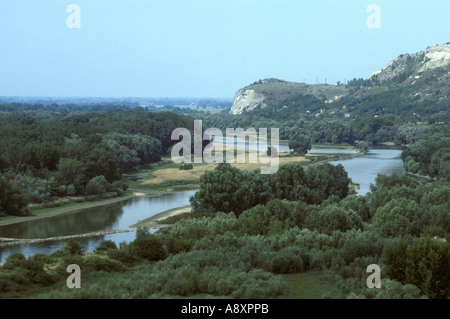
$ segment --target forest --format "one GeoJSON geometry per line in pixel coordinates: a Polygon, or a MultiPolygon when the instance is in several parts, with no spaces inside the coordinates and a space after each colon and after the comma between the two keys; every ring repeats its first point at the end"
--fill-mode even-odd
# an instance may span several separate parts
{"type": "MultiPolygon", "coordinates": [[[[206,296],[214,298],[285,298],[293,288],[285,277],[319,272],[320,280],[337,289],[322,292],[321,298],[345,299],[444,299],[450,297],[450,206],[449,133],[447,125],[420,125],[388,116],[327,121],[323,119],[278,120],[252,116],[235,117],[202,113],[194,116],[204,120],[204,127],[279,127],[284,139],[294,138],[299,132],[313,143],[348,143],[353,145],[357,139],[374,145],[390,140],[407,146],[402,155],[406,171],[431,178],[402,175],[378,175],[368,194],[362,196],[352,193],[347,173],[341,165],[324,164],[304,166],[295,163],[282,165],[276,175],[262,175],[255,171],[242,171],[226,163],[204,173],[200,179],[198,191],[190,198],[194,212],[171,220],[172,226],[152,233],[145,227],[138,227],[134,241],[118,245],[105,239],[92,254],[86,254],[75,240],[68,241],[57,251],[51,254],[36,254],[27,258],[21,254],[12,254],[0,269],[0,295],[4,298],[160,298],[206,296]],[[83,270],[83,288],[67,289],[64,284],[67,277],[66,266],[77,263],[83,270]],[[367,288],[367,265],[376,264],[381,265],[382,289],[367,288]]],[[[121,174],[144,163],[154,163],[171,148],[170,133],[174,127],[192,128],[192,117],[167,113],[156,113],[137,108],[129,110],[115,110],[66,114],[19,110],[0,113],[1,188],[0,205],[3,213],[23,215],[28,202],[49,200],[56,195],[95,193],[103,191],[122,192],[121,174]]]]}
{"type": "Polygon", "coordinates": [[[30,202],[48,204],[60,197],[82,195],[97,195],[106,193],[122,195],[126,187],[122,181],[122,173],[135,169],[140,165],[158,162],[161,158],[175,142],[170,139],[172,130],[178,127],[193,128],[193,120],[187,116],[166,112],[147,112],[144,108],[126,109],[110,109],[100,112],[91,112],[89,107],[86,112],[63,113],[46,111],[20,110],[0,113],[0,196],[0,215],[28,215],[27,206],[30,202]]]}

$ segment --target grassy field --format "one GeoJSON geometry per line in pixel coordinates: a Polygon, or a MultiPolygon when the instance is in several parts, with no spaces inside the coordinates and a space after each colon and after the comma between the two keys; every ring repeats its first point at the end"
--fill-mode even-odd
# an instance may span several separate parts
{"type": "MultiPolygon", "coordinates": [[[[171,190],[189,187],[194,188],[196,187],[202,174],[209,170],[213,170],[220,164],[216,163],[208,164],[204,162],[200,164],[193,164],[193,168],[188,170],[179,170],[180,164],[176,164],[171,160],[170,156],[164,156],[160,162],[145,167],[137,171],[130,173],[124,176],[132,176],[140,178],[140,180],[132,181],[127,181],[129,188],[135,190],[145,190],[150,191],[154,190],[158,191],[165,190],[171,191],[171,190]]],[[[295,163],[299,163],[306,166],[321,161],[334,160],[340,156],[332,154],[309,154],[303,155],[288,153],[281,153],[279,156],[279,165],[295,163]]],[[[242,170],[256,170],[269,165],[258,162],[253,164],[248,158],[248,153],[246,156],[246,163],[232,163],[231,165],[242,170]]],[[[336,147],[345,148],[351,148],[351,145],[339,145],[336,147]]],[[[277,164],[273,161],[272,165],[277,164]]]]}
{"type": "MultiPolygon", "coordinates": [[[[187,170],[180,170],[178,164],[171,163],[167,163],[167,159],[163,159],[163,164],[153,168],[153,169],[147,171],[143,171],[138,175],[144,179],[132,186],[135,187],[143,186],[145,188],[149,186],[163,185],[165,183],[171,182],[175,185],[190,184],[197,182],[205,171],[214,170],[218,163],[208,164],[205,163],[201,164],[194,164],[193,169],[187,170]]],[[[307,156],[296,156],[280,154],[279,161],[279,165],[298,162],[310,163],[313,156],[305,155],[307,156]]],[[[251,163],[247,159],[246,163],[232,163],[231,165],[242,170],[254,170],[259,169],[263,166],[268,166],[268,164],[256,163],[251,163]]]]}
{"type": "Polygon", "coordinates": [[[342,291],[331,282],[324,280],[322,271],[315,270],[302,273],[281,275],[289,287],[289,292],[280,298],[287,299],[310,299],[333,298],[342,298],[342,291]]]}

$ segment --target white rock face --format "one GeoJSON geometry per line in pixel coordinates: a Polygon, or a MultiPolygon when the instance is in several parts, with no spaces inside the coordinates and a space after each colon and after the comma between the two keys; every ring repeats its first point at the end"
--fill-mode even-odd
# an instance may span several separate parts
{"type": "Polygon", "coordinates": [[[395,76],[402,74],[408,66],[408,61],[414,61],[415,65],[414,72],[419,73],[435,69],[441,67],[446,67],[450,65],[450,44],[440,46],[430,47],[425,50],[418,53],[402,55],[385,66],[381,71],[375,72],[370,77],[376,77],[382,81],[391,79],[395,76]]]}
{"type": "Polygon", "coordinates": [[[419,72],[423,72],[429,70],[435,69],[439,67],[444,67],[450,64],[450,44],[439,46],[428,48],[425,52],[425,57],[423,65],[420,67],[419,72]]]}
{"type": "Polygon", "coordinates": [[[240,89],[235,95],[232,107],[231,106],[230,114],[239,115],[245,112],[251,111],[259,107],[262,108],[268,107],[265,103],[265,96],[250,89],[246,90],[240,89]]]}

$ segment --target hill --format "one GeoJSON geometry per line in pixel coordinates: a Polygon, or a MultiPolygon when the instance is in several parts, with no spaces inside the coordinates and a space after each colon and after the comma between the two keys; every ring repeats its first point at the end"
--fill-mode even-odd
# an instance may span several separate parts
{"type": "Polygon", "coordinates": [[[430,47],[423,51],[412,54],[402,54],[381,70],[375,73],[367,79],[354,79],[345,84],[336,85],[296,83],[272,78],[257,81],[241,89],[236,94],[229,114],[237,115],[248,113],[278,119],[285,119],[296,115],[308,113],[315,114],[329,114],[342,117],[347,116],[378,116],[386,114],[415,116],[417,120],[440,121],[448,120],[448,113],[450,93],[450,43],[440,46],[430,47]]]}

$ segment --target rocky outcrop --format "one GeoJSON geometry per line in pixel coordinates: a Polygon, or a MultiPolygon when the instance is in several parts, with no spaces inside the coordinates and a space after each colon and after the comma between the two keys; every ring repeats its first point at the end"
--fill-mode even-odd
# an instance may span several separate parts
{"type": "Polygon", "coordinates": [[[255,110],[257,108],[264,108],[268,106],[264,103],[266,98],[264,94],[258,93],[254,90],[250,89],[240,89],[235,95],[232,107],[231,106],[230,114],[237,115],[247,112],[255,110]]]}
{"type": "Polygon", "coordinates": [[[442,67],[446,67],[450,65],[450,44],[428,48],[425,52],[424,60],[421,66],[418,71],[423,72],[434,69],[442,67]]]}
{"type": "Polygon", "coordinates": [[[440,68],[450,67],[450,44],[440,46],[430,47],[423,51],[413,54],[407,54],[401,55],[396,59],[392,61],[381,70],[372,74],[371,78],[375,78],[381,82],[388,81],[397,76],[407,75],[407,77],[412,76],[419,78],[422,73],[440,68]]]}

